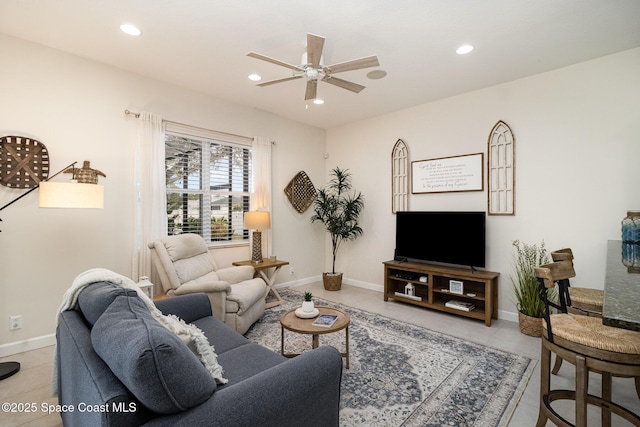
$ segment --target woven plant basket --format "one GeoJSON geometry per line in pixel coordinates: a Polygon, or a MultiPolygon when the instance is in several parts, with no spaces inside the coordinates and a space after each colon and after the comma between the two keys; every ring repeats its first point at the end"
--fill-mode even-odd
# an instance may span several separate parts
{"type": "Polygon", "coordinates": [[[518,312],[519,326],[520,330],[523,334],[535,337],[540,337],[542,334],[542,318],[533,317],[526,315],[519,311],[518,312]]]}
{"type": "Polygon", "coordinates": [[[325,290],[336,291],[341,289],[342,279],[343,273],[323,273],[323,282],[325,290]]]}

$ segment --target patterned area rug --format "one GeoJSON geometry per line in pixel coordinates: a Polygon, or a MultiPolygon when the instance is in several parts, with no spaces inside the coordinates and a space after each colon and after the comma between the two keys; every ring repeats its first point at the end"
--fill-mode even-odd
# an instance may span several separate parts
{"type": "MultiPolygon", "coordinates": [[[[377,314],[314,298],[315,305],[335,307],[348,312],[352,320],[349,327],[350,369],[342,369],[340,426],[506,426],[522,394],[536,362],[526,357],[490,348],[413,325],[403,323],[377,314]]],[[[301,305],[302,296],[300,292],[285,289],[279,291],[288,303],[266,310],[264,317],[247,332],[247,338],[280,353],[281,339],[280,316],[286,311],[301,305]]],[[[311,347],[311,336],[285,331],[285,352],[302,352],[311,347]]],[[[320,345],[331,345],[345,352],[345,332],[340,331],[320,336],[320,345]]]]}

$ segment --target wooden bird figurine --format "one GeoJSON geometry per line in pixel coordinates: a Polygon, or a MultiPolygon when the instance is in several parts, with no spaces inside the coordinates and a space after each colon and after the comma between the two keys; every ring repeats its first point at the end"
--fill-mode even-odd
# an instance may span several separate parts
{"type": "Polygon", "coordinates": [[[69,168],[64,171],[64,173],[70,173],[74,174],[73,177],[75,179],[80,183],[98,184],[98,175],[105,177],[107,176],[102,172],[98,170],[90,168],[90,161],[83,161],[83,167],[78,169],[74,167],[69,168]]]}

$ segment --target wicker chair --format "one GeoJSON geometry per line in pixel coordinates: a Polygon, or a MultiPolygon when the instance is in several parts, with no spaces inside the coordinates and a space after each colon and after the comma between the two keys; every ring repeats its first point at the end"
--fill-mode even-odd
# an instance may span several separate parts
{"type": "MultiPolygon", "coordinates": [[[[571,287],[567,278],[567,289],[566,300],[569,313],[588,315],[598,317],[602,317],[602,312],[604,296],[604,290],[578,287],[571,287]]],[[[551,252],[553,262],[568,260],[573,261],[574,257],[571,248],[566,248],[551,252]]]]}
{"type": "MultiPolygon", "coordinates": [[[[560,301],[565,303],[567,312],[575,314],[599,317],[602,317],[604,294],[604,290],[579,287],[572,287],[568,279],[566,279],[565,286],[561,287],[564,292],[560,296],[560,301]]],[[[566,248],[551,252],[553,262],[561,261],[569,261],[573,262],[574,257],[571,248],[566,248]]],[[[555,376],[560,369],[562,364],[562,358],[556,357],[552,372],[555,376]]]]}
{"type": "Polygon", "coordinates": [[[603,426],[611,426],[611,413],[614,413],[636,426],[640,426],[640,417],[627,409],[611,401],[612,389],[612,376],[635,377],[640,376],[640,333],[633,331],[605,326],[600,318],[563,312],[551,315],[551,308],[563,311],[562,306],[548,300],[546,290],[558,285],[562,294],[567,280],[575,276],[572,262],[569,259],[535,267],[535,274],[538,279],[540,293],[545,305],[543,328],[541,357],[540,406],[536,427],[544,427],[548,419],[558,426],[574,426],[555,411],[551,404],[556,400],[575,400],[575,426],[583,427],[587,425],[587,403],[601,407],[603,426]],[[551,390],[550,376],[551,352],[575,365],[575,390],[551,390]],[[600,373],[602,377],[602,397],[588,394],[588,377],[590,371],[600,373]]]}

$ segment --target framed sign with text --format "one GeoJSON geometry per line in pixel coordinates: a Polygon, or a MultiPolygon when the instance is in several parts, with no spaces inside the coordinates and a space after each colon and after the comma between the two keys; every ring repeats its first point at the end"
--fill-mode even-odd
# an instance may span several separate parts
{"type": "Polygon", "coordinates": [[[432,159],[412,162],[412,194],[427,193],[477,191],[484,191],[484,168],[483,153],[476,153],[467,155],[432,159]]]}

